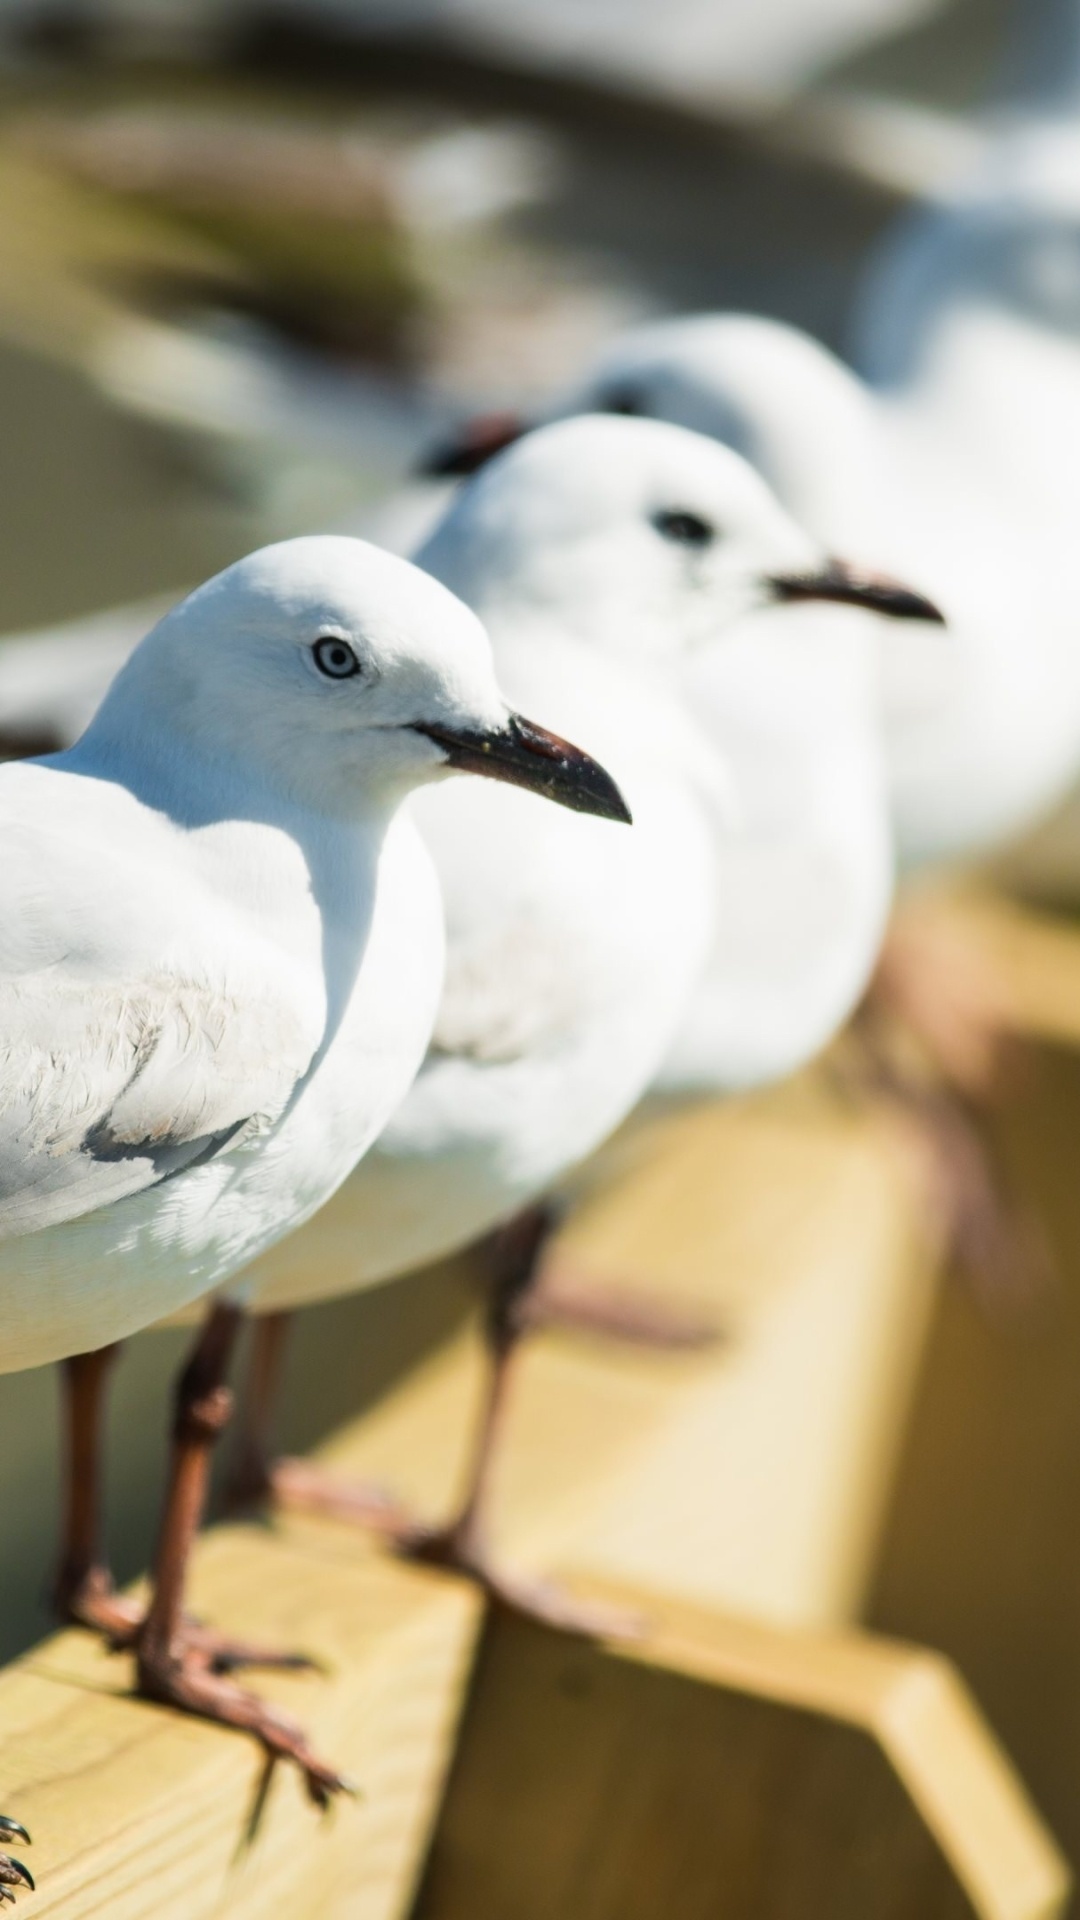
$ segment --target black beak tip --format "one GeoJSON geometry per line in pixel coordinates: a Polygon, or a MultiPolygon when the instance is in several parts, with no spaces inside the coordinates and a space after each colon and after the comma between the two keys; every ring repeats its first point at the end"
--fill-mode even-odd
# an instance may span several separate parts
{"type": "Polygon", "coordinates": [[[898,613],[898,617],[919,620],[943,627],[947,625],[946,615],[935,603],[925,596],[912,591],[898,594],[898,600],[902,600],[906,603],[898,613]]]}
{"type": "Polygon", "coordinates": [[[519,767],[527,770],[526,779],[538,791],[567,808],[621,824],[632,825],[631,812],[616,782],[600,763],[571,743],[517,714],[511,714],[508,731],[519,767]]]}
{"type": "Polygon", "coordinates": [[[575,812],[585,813],[622,824],[633,824],[630,809],[612,777],[596,760],[571,743],[513,712],[502,729],[483,733],[430,723],[415,728],[442,748],[449,767],[522,787],[575,812]]]}
{"type": "Polygon", "coordinates": [[[633,815],[623,795],[615,783],[610,781],[611,802],[609,811],[602,816],[610,819],[615,822],[629,826],[633,826],[633,815]]]}

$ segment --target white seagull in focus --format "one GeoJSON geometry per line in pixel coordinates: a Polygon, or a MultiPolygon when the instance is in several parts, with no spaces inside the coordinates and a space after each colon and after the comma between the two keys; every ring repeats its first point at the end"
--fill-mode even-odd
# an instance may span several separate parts
{"type": "MultiPolygon", "coordinates": [[[[486,774],[618,822],[628,818],[614,783],[591,759],[510,711],[497,686],[489,645],[478,619],[427,574],[358,541],[310,537],[266,549],[226,570],[166,615],[135,651],[77,744],[61,754],[0,767],[0,816],[6,853],[0,887],[0,1369],[17,1369],[100,1348],[212,1291],[218,1300],[179,1387],[169,1490],[149,1611],[135,1638],[142,1692],[257,1735],[271,1753],[294,1759],[319,1803],[343,1784],[311,1751],[301,1730],[227,1679],[227,1669],[259,1657],[190,1626],[181,1613],[183,1571],[213,1441],[228,1411],[224,1374],[240,1316],[232,1276],[334,1193],[398,1105],[425,1053],[444,968],[441,903],[430,859],[402,803],[411,791],[458,768],[486,774]]],[[[109,1599],[69,1556],[89,1612],[109,1599]]]]}

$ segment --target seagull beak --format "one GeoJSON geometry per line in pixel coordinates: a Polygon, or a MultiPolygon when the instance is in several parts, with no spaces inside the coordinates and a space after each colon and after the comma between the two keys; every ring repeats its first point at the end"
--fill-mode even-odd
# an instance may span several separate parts
{"type": "Polygon", "coordinates": [[[818,572],[770,576],[767,585],[780,601],[825,601],[860,606],[894,619],[917,620],[945,625],[944,615],[934,603],[887,575],[861,571],[840,560],[829,560],[818,572]]]}
{"type": "Polygon", "coordinates": [[[573,810],[630,825],[632,816],[616,784],[599,763],[572,744],[512,712],[503,727],[485,732],[422,723],[414,728],[445,749],[447,764],[456,770],[478,774],[522,787],[573,810]]]}
{"type": "Polygon", "coordinates": [[[498,453],[521,437],[527,430],[526,422],[516,414],[506,410],[475,416],[466,422],[444,441],[435,445],[419,460],[416,471],[419,478],[464,477],[476,472],[498,453]]]}

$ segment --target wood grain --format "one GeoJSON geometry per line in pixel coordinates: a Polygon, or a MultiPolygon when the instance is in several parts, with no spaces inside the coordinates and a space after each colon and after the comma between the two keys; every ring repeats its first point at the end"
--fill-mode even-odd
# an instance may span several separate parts
{"type": "Polygon", "coordinates": [[[0,1684],[0,1785],[34,1836],[35,1915],[82,1920],[107,1912],[112,1920],[228,1913],[233,1920],[264,1914],[269,1899],[295,1913],[379,1916],[402,1912],[448,1756],[479,1613],[472,1594],[376,1559],[353,1542],[231,1527],[204,1543],[194,1595],[196,1605],[222,1623],[319,1654],[329,1675],[260,1681],[260,1688],[299,1715],[357,1783],[363,1799],[342,1804],[322,1823],[287,1770],[274,1777],[262,1825],[251,1846],[244,1842],[263,1770],[259,1751],[251,1741],[126,1698],[128,1660],[107,1655],[74,1631],[60,1636],[5,1673],[0,1684]]]}

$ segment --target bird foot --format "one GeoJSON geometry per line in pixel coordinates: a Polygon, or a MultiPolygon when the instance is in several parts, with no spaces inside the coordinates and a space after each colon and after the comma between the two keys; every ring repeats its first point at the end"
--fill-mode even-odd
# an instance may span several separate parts
{"type": "Polygon", "coordinates": [[[307,1460],[281,1459],[270,1469],[274,1496],[284,1506],[343,1520],[377,1533],[402,1559],[460,1574],[478,1586],[492,1603],[516,1614],[571,1633],[602,1639],[635,1639],[643,1633],[645,1621],[625,1610],[579,1598],[553,1580],[511,1573],[496,1564],[487,1550],[467,1543],[456,1527],[436,1528],[419,1525],[402,1502],[378,1488],[341,1482],[307,1460]]]}
{"type": "Polygon", "coordinates": [[[699,1351],[718,1345],[727,1338],[726,1329],[717,1321],[642,1294],[580,1280],[560,1269],[542,1282],[527,1310],[530,1327],[556,1326],[655,1349],[671,1351],[699,1351]]]}
{"type": "Polygon", "coordinates": [[[78,1575],[62,1572],[54,1593],[54,1608],[58,1619],[65,1623],[84,1627],[102,1637],[112,1650],[118,1650],[131,1645],[142,1623],[143,1610],[137,1602],[117,1594],[107,1568],[97,1565],[78,1575]]]}
{"type": "Polygon", "coordinates": [[[973,1109],[950,1089],[900,1082],[889,1094],[926,1156],[930,1197],[942,1226],[944,1241],[951,1262],[984,1312],[1007,1315],[1028,1311],[1051,1296],[1058,1279],[1052,1249],[1039,1220],[1013,1187],[1001,1163],[985,1115],[973,1109]]]}
{"type": "MultiPolygon", "coordinates": [[[[30,1872],[21,1861],[5,1852],[0,1852],[0,1904],[15,1904],[16,1890],[35,1890],[35,1882],[30,1872]]],[[[27,1845],[31,1844],[29,1834],[21,1824],[0,1814],[0,1841],[16,1840],[27,1845]]]]}
{"type": "MultiPolygon", "coordinates": [[[[97,1566],[79,1580],[68,1585],[62,1581],[56,1603],[61,1618],[97,1633],[114,1653],[136,1648],[144,1625],[145,1610],[138,1602],[116,1593],[107,1570],[97,1566]]],[[[187,1615],[181,1630],[182,1644],[215,1674],[225,1674],[245,1669],[306,1672],[320,1671],[320,1664],[310,1656],[298,1652],[281,1650],[229,1636],[187,1615]]]]}
{"type": "Polygon", "coordinates": [[[984,1018],[979,1028],[983,1040],[961,1059],[936,1043],[925,1016],[917,1026],[910,1004],[895,994],[896,970],[893,965],[871,989],[853,1025],[847,1077],[874,1096],[883,1099],[906,1122],[926,1161],[931,1197],[951,1264],[983,1309],[1001,1314],[1028,1310],[1052,1294],[1057,1276],[1049,1241],[1034,1213],[1016,1192],[997,1147],[991,1126],[990,1094],[1000,1079],[1009,1036],[984,1018]],[[914,1033],[924,1052],[921,1059],[903,1044],[914,1033]],[[986,1071],[976,1071],[976,1055],[986,1071]]]}
{"type": "Polygon", "coordinates": [[[158,1704],[170,1705],[195,1717],[251,1734],[260,1740],[272,1760],[290,1760],[302,1773],[310,1799],[322,1809],[340,1792],[356,1792],[346,1778],[320,1761],[313,1752],[301,1726],[224,1677],[205,1650],[199,1650],[185,1634],[179,1643],[164,1648],[143,1643],[137,1651],[138,1693],[158,1704]]]}
{"type": "Polygon", "coordinates": [[[272,1500],[284,1508],[346,1521],[373,1531],[393,1542],[414,1530],[415,1522],[410,1512],[392,1493],[372,1485],[341,1481],[313,1462],[299,1458],[283,1457],[270,1464],[267,1477],[272,1500]]]}
{"type": "Polygon", "coordinates": [[[592,1639],[617,1640],[639,1640],[646,1628],[645,1617],[609,1604],[580,1598],[556,1580],[515,1573],[499,1566],[486,1549],[461,1543],[454,1527],[435,1529],[415,1526],[394,1542],[396,1551],[405,1559],[460,1574],[478,1586],[493,1604],[516,1615],[568,1633],[592,1639]]]}

